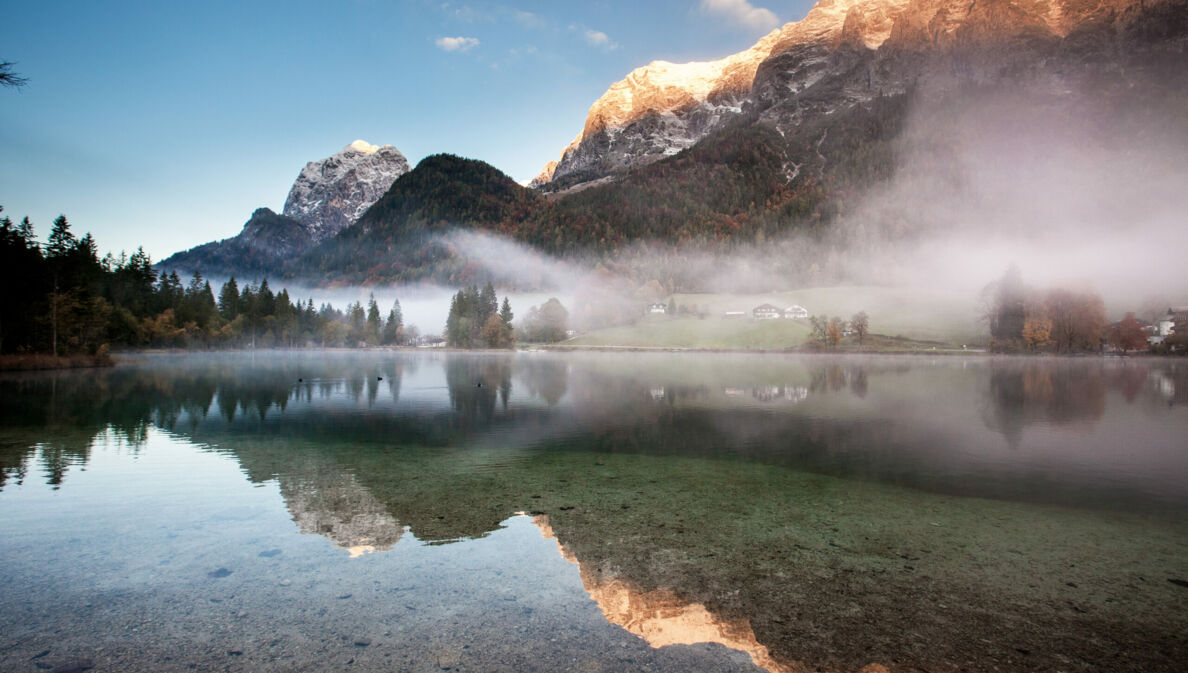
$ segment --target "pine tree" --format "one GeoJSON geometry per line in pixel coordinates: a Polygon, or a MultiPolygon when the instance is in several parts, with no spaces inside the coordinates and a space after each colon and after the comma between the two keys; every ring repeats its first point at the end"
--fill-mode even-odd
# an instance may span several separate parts
{"type": "Polygon", "coordinates": [[[512,312],[508,298],[505,296],[500,312],[500,317],[505,325],[510,327],[514,318],[514,314],[512,312]]]}
{"type": "Polygon", "coordinates": [[[219,297],[218,304],[219,310],[222,317],[225,321],[230,322],[234,320],[240,313],[240,293],[235,278],[232,276],[222,287],[219,297]]]}
{"type": "Polygon", "coordinates": [[[477,316],[479,324],[485,324],[490,316],[495,315],[499,309],[498,299],[494,288],[491,282],[487,282],[483,288],[480,295],[477,316]]]}
{"type": "Polygon", "coordinates": [[[26,245],[32,249],[40,249],[36,239],[34,226],[26,215],[21,222],[17,229],[19,235],[25,241],[26,245]]]}
{"type": "Polygon", "coordinates": [[[75,238],[70,231],[70,225],[67,219],[64,215],[59,215],[53,222],[51,232],[46,250],[46,257],[50,259],[62,258],[74,248],[75,242],[75,238]]]}
{"type": "Polygon", "coordinates": [[[400,345],[401,339],[403,332],[402,314],[399,301],[397,298],[385,322],[380,342],[384,345],[400,345]]]}
{"type": "Polygon", "coordinates": [[[370,294],[365,329],[365,340],[368,345],[377,345],[380,341],[380,334],[382,326],[380,312],[374,294],[370,294]]]}

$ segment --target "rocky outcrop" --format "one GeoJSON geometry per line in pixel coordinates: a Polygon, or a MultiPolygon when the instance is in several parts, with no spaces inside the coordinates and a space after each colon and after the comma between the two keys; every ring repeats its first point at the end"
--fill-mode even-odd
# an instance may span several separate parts
{"type": "Polygon", "coordinates": [[[392,145],[376,146],[357,139],[329,158],[307,164],[296,179],[286,199],[283,214],[305,225],[316,242],[328,238],[355,222],[373,204],[384,195],[398,177],[409,171],[408,160],[392,145]]]}

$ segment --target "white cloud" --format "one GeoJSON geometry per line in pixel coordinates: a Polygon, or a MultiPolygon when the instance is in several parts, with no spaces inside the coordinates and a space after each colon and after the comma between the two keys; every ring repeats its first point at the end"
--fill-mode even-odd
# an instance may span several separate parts
{"type": "Polygon", "coordinates": [[[537,15],[531,12],[519,10],[513,10],[512,15],[515,21],[523,27],[530,29],[539,29],[545,27],[546,23],[544,19],[537,15]]]}
{"type": "Polygon", "coordinates": [[[470,37],[442,37],[435,41],[436,46],[448,52],[458,51],[465,52],[479,45],[480,41],[476,38],[470,37]]]}
{"type": "Polygon", "coordinates": [[[701,9],[705,12],[721,16],[730,22],[740,27],[757,32],[767,32],[779,27],[780,22],[776,14],[768,9],[755,7],[747,0],[702,0],[701,9]]]}
{"type": "Polygon", "coordinates": [[[585,40],[592,46],[601,47],[610,50],[616,49],[619,46],[611,40],[605,32],[588,29],[584,33],[585,40]]]}

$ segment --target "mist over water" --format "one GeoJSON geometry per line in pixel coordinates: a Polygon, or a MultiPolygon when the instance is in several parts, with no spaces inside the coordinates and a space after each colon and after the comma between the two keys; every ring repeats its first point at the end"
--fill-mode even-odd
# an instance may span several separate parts
{"type": "Polygon", "coordinates": [[[863,671],[872,662],[909,669],[1032,672],[1084,661],[1083,670],[1178,672],[1184,659],[1188,478],[1181,441],[1188,423],[1188,370],[1177,359],[852,357],[648,353],[468,353],[429,351],[285,351],[144,356],[99,372],[50,372],[0,377],[0,556],[11,585],[0,595],[1,669],[66,670],[402,670],[439,669],[553,671],[584,665],[593,670],[863,671]]]}

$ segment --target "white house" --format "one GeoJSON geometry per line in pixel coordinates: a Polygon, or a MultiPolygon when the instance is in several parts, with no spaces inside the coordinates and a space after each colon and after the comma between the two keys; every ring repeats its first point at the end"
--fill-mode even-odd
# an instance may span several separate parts
{"type": "Polygon", "coordinates": [[[657,302],[649,304],[648,312],[652,314],[663,314],[667,312],[667,305],[661,302],[657,302]]]}
{"type": "Polygon", "coordinates": [[[766,303],[754,308],[752,312],[753,317],[757,319],[777,319],[782,316],[782,312],[778,307],[766,303]]]}
{"type": "Polygon", "coordinates": [[[809,312],[803,307],[799,305],[792,305],[784,310],[783,317],[789,319],[809,319],[809,312]]]}
{"type": "Polygon", "coordinates": [[[1157,345],[1163,343],[1167,338],[1175,333],[1175,329],[1177,322],[1183,320],[1186,313],[1188,313],[1188,307],[1173,307],[1168,309],[1167,314],[1158,320],[1152,327],[1154,333],[1148,337],[1148,342],[1152,345],[1157,345]]]}

